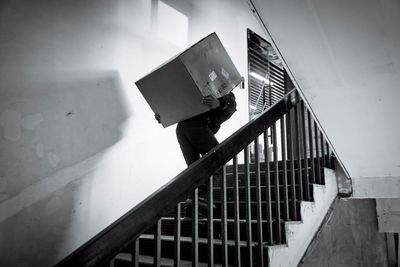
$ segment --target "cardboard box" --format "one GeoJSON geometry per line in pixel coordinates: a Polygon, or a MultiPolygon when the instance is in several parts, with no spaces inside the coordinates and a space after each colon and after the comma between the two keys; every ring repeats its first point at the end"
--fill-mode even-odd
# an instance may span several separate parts
{"type": "Polygon", "coordinates": [[[152,72],[135,83],[155,114],[159,114],[162,125],[166,127],[178,122],[208,111],[208,107],[203,104],[202,100],[204,96],[212,95],[218,98],[229,93],[232,90],[240,83],[241,77],[219,39],[216,33],[212,33],[197,43],[162,65],[152,72]]]}

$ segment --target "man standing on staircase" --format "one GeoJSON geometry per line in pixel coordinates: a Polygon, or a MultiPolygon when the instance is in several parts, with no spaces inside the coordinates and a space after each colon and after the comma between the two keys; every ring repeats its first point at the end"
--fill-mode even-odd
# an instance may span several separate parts
{"type": "MultiPolygon", "coordinates": [[[[232,92],[219,98],[216,98],[210,95],[203,98],[203,102],[209,109],[209,111],[178,123],[176,130],[177,138],[185,160],[188,166],[189,166],[200,158],[217,145],[219,144],[215,136],[220,128],[221,124],[230,118],[236,110],[236,103],[234,94],[232,92]]],[[[206,199],[207,193],[207,186],[203,185],[198,189],[199,212],[202,217],[204,215],[204,209],[207,205],[206,199]]],[[[191,198],[190,195],[186,201],[185,214],[189,218],[191,212],[187,208],[191,203],[191,198]]],[[[156,113],[156,118],[159,122],[159,117],[156,113]]]]}
{"type": "Polygon", "coordinates": [[[230,93],[217,99],[212,96],[203,97],[203,102],[210,110],[207,112],[185,120],[178,123],[176,130],[177,138],[179,143],[185,160],[188,166],[190,165],[200,158],[200,156],[205,154],[219,143],[215,137],[215,135],[218,131],[222,123],[229,119],[236,110],[236,103],[234,94],[231,91],[230,93]]]}
{"type": "MultiPolygon", "coordinates": [[[[230,93],[217,99],[212,96],[204,97],[203,102],[210,110],[207,112],[186,120],[179,122],[176,129],[177,138],[179,143],[185,160],[188,166],[189,166],[200,158],[217,145],[219,144],[215,136],[219,129],[222,123],[229,119],[236,110],[236,103],[234,94],[231,91],[230,93]]],[[[207,203],[206,199],[207,193],[207,185],[201,185],[198,190],[199,217],[205,217],[207,210],[207,203]]],[[[185,216],[190,218],[191,212],[191,197],[190,195],[186,201],[185,210],[185,216]]]]}

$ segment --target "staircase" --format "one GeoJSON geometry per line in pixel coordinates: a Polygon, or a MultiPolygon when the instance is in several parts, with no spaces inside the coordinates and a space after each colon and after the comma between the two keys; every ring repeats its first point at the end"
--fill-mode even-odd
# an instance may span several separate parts
{"type": "Polygon", "coordinates": [[[337,193],[336,178],[334,170],[336,161],[331,148],[297,92],[293,90],[259,116],[245,125],[231,136],[138,205],[62,261],[57,266],[219,266],[295,266],[300,260],[337,193]],[[207,191],[205,204],[199,206],[198,187],[206,184],[207,191]],[[184,216],[184,208],[190,206],[191,216],[184,216]],[[188,205],[184,202],[191,193],[192,204],[188,205]]]}
{"type": "MultiPolygon", "coordinates": [[[[250,163],[246,171],[246,164],[238,164],[236,171],[234,165],[225,165],[226,191],[225,195],[226,199],[225,206],[226,212],[225,225],[220,226],[224,216],[223,200],[224,195],[222,191],[223,178],[219,177],[213,180],[212,188],[213,210],[212,218],[213,234],[213,266],[224,266],[223,254],[224,246],[222,228],[226,227],[227,231],[225,244],[228,257],[227,266],[238,266],[237,262],[239,259],[242,266],[261,266],[259,262],[252,262],[250,258],[260,259],[259,253],[262,251],[264,261],[268,261],[268,250],[276,251],[274,246],[286,244],[285,222],[301,222],[301,203],[313,201],[314,185],[325,185],[325,172],[322,167],[319,171],[319,175],[313,174],[311,167],[305,168],[299,168],[296,160],[294,164],[294,183],[289,179],[286,193],[284,185],[285,179],[283,163],[278,161],[279,195],[277,191],[276,181],[270,178],[275,177],[274,163],[270,162],[269,171],[270,185],[267,184],[267,168],[264,162],[259,164],[259,182],[257,182],[257,170],[256,163],[250,163]],[[299,171],[303,173],[307,171],[308,177],[319,176],[319,181],[315,183],[308,183],[304,180],[300,183],[298,179],[299,171]],[[259,205],[261,209],[261,225],[257,225],[257,211],[259,205]],[[257,203],[258,189],[262,200],[257,203]],[[284,219],[284,210],[288,211],[288,218],[284,219]],[[238,213],[238,221],[234,218],[236,209],[238,213]],[[272,210],[271,218],[268,218],[268,210],[272,210]],[[262,250],[259,249],[259,239],[262,244],[262,250]],[[268,194],[271,198],[271,202],[267,202],[268,194]],[[246,221],[249,214],[251,218],[250,222],[246,221]],[[287,193],[287,204],[284,198],[287,193]],[[309,192],[308,196],[301,192],[309,192]],[[250,201],[245,201],[249,195],[250,201]],[[257,229],[261,226],[260,234],[257,229]],[[239,240],[237,245],[235,239],[239,240]]],[[[148,230],[140,236],[134,246],[123,251],[116,256],[112,263],[114,267],[133,266],[135,260],[137,261],[135,266],[153,266],[156,252],[155,238],[161,240],[161,253],[159,262],[160,266],[174,266],[175,250],[175,231],[180,223],[180,266],[192,266],[192,218],[185,217],[184,211],[185,202],[180,202],[178,210],[180,210],[179,216],[173,212],[164,217],[152,228],[148,230]],[[157,235],[157,227],[161,227],[160,231],[157,235]]],[[[198,266],[208,266],[208,237],[210,225],[208,218],[200,218],[198,222],[198,266]]],[[[326,158],[313,159],[316,166],[318,161],[321,166],[327,163],[326,158]]],[[[291,176],[291,170],[290,162],[286,162],[286,178],[291,176]]],[[[305,165],[304,160],[300,167],[305,165]]]]}

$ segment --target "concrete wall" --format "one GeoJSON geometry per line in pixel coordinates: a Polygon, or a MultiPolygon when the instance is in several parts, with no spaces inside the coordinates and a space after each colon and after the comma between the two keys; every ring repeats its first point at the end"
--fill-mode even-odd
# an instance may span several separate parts
{"type": "Polygon", "coordinates": [[[370,178],[378,179],[382,182],[389,180],[400,181],[400,141],[400,126],[398,122],[400,91],[400,43],[400,2],[395,0],[341,0],[335,1],[313,0],[301,1],[289,0],[285,1],[277,0],[252,0],[297,82],[351,177],[355,179],[370,178]]]}
{"type": "MultiPolygon", "coordinates": [[[[242,75],[247,77],[247,28],[264,35],[246,2],[238,0],[176,1],[139,0],[93,1],[3,0],[0,4],[0,266],[51,266],[123,214],[176,175],[186,167],[175,137],[175,126],[163,129],[155,120],[151,110],[133,83],[163,62],[210,33],[216,32],[242,75]]],[[[238,111],[217,136],[221,141],[247,121],[247,90],[236,89],[238,111]]]]}
{"type": "Polygon", "coordinates": [[[322,266],[331,267],[369,266],[373,267],[378,266],[388,266],[385,234],[378,232],[374,200],[343,200],[337,199],[332,206],[330,215],[323,224],[319,232],[310,246],[299,266],[302,267],[318,267],[322,266]]]}
{"type": "Polygon", "coordinates": [[[378,228],[380,232],[393,233],[400,233],[400,198],[388,198],[386,199],[377,199],[376,201],[377,205],[376,206],[378,222],[378,228]]]}

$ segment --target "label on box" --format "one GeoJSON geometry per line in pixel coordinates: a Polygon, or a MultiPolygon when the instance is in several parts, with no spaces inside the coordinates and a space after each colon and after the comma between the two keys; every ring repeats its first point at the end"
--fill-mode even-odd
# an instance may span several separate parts
{"type": "Polygon", "coordinates": [[[213,81],[217,78],[217,75],[213,70],[209,75],[210,80],[213,81]]]}
{"type": "Polygon", "coordinates": [[[229,74],[222,66],[221,69],[221,73],[225,78],[225,79],[229,80],[229,74]]]}

